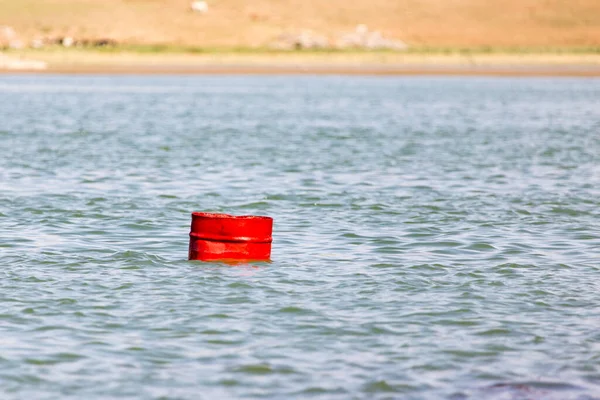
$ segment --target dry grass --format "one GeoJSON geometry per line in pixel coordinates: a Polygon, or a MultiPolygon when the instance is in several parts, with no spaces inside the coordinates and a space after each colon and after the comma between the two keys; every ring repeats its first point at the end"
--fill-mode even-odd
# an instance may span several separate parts
{"type": "Polygon", "coordinates": [[[509,48],[514,47],[543,48],[600,47],[600,1],[594,0],[326,0],[208,0],[210,9],[206,15],[196,15],[189,10],[190,0],[0,0],[0,24],[13,26],[26,40],[41,35],[72,36],[80,38],[109,38],[132,44],[161,44],[206,47],[260,47],[266,45],[281,32],[309,29],[334,38],[361,23],[415,46],[477,47],[485,46],[509,48]]]}
{"type": "MultiPolygon", "coordinates": [[[[476,75],[509,76],[579,76],[600,77],[600,54],[582,53],[540,54],[525,53],[517,54],[488,53],[470,54],[397,53],[359,52],[290,52],[284,53],[262,52],[225,52],[190,53],[174,52],[165,53],[113,51],[113,52],[57,48],[43,51],[26,50],[12,51],[5,56],[4,70],[13,73],[17,70],[24,72],[74,73],[131,74],[320,74],[403,75],[476,75]],[[41,72],[37,64],[47,64],[47,69],[41,72]],[[33,66],[27,61],[36,60],[33,66]]],[[[2,54],[0,54],[0,73],[2,73],[2,54]]]]}
{"type": "Polygon", "coordinates": [[[44,51],[30,50],[12,51],[8,53],[14,57],[43,61],[52,66],[60,67],[99,66],[126,66],[133,67],[156,66],[241,66],[334,66],[357,67],[382,66],[456,66],[461,67],[482,66],[581,66],[600,67],[600,54],[573,53],[559,54],[538,54],[528,53],[516,54],[496,53],[462,54],[458,53],[442,54],[387,52],[336,52],[332,53],[320,52],[211,52],[194,54],[179,52],[164,54],[164,53],[117,51],[112,52],[56,48],[56,49],[44,51]]]}

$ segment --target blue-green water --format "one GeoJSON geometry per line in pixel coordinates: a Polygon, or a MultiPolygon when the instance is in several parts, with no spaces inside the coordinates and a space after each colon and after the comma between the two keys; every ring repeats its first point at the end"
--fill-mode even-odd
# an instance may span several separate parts
{"type": "Polygon", "coordinates": [[[0,76],[0,388],[3,399],[226,399],[230,398],[419,399],[600,399],[600,79],[572,79],[309,77],[245,77],[7,76],[0,76]],[[271,215],[275,220],[273,262],[236,266],[186,261],[191,211],[271,215]]]}

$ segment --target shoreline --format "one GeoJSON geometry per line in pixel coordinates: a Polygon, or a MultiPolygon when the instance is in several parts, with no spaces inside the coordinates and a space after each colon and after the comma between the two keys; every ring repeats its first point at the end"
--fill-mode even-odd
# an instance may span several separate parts
{"type": "Polygon", "coordinates": [[[428,66],[418,67],[409,67],[403,66],[378,68],[368,67],[330,67],[326,66],[270,67],[258,67],[239,65],[229,65],[216,67],[204,66],[193,67],[173,65],[156,67],[152,66],[123,66],[107,67],[103,66],[79,67],[67,67],[43,69],[0,69],[0,75],[20,74],[33,75],[37,74],[46,75],[342,75],[375,76],[493,76],[520,77],[600,77],[600,67],[595,68],[583,67],[535,67],[531,68],[514,66],[502,67],[483,67],[478,68],[466,67],[432,67],[428,66]]]}
{"type": "Polygon", "coordinates": [[[396,52],[324,53],[297,52],[281,53],[158,53],[112,52],[72,50],[52,51],[25,51],[0,52],[0,74],[138,74],[142,75],[161,74],[218,75],[236,74],[247,75],[369,75],[390,76],[399,75],[500,76],[517,76],[600,77],[600,54],[580,54],[576,53],[554,54],[506,54],[498,53],[484,54],[421,54],[396,52]]]}

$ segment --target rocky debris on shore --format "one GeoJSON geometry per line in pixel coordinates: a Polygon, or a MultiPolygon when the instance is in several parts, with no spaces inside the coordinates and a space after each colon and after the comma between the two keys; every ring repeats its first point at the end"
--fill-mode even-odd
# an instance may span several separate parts
{"type": "Polygon", "coordinates": [[[108,38],[84,39],[86,38],[75,38],[71,36],[51,36],[47,37],[39,37],[32,40],[30,46],[37,49],[47,46],[62,46],[67,48],[72,47],[108,47],[115,46],[119,43],[116,40],[108,38]]]}
{"type": "Polygon", "coordinates": [[[0,53],[0,70],[43,70],[47,68],[47,63],[40,61],[29,60],[25,60],[20,58],[10,57],[0,53]]]}
{"type": "Polygon", "coordinates": [[[34,38],[31,42],[31,48],[36,49],[40,49],[40,48],[44,47],[44,43],[43,39],[39,38],[34,38]]]}
{"type": "Polygon", "coordinates": [[[204,14],[208,12],[208,5],[206,1],[193,1],[190,6],[190,7],[192,11],[197,13],[204,14]]]}
{"type": "Polygon", "coordinates": [[[332,41],[325,36],[321,35],[309,30],[304,30],[299,33],[284,33],[280,35],[271,43],[270,47],[279,50],[328,49],[354,49],[377,50],[406,50],[408,47],[405,43],[399,40],[394,40],[386,37],[379,31],[370,31],[366,25],[361,24],[357,26],[353,32],[344,34],[332,41]]]}
{"type": "Polygon", "coordinates": [[[0,49],[20,49],[24,47],[24,45],[13,28],[9,26],[0,26],[0,49]]]}
{"type": "MultiPolygon", "coordinates": [[[[95,39],[74,39],[73,45],[77,47],[110,47],[115,46],[119,43],[116,40],[108,38],[97,38],[95,39]]],[[[63,44],[64,46],[64,41],[63,44]]]]}
{"type": "Polygon", "coordinates": [[[67,36],[62,39],[61,44],[65,47],[71,47],[75,43],[75,39],[69,36],[67,36]]]}
{"type": "Polygon", "coordinates": [[[390,50],[405,50],[409,47],[403,42],[398,40],[394,40],[384,37],[380,31],[370,31],[366,25],[360,24],[355,29],[355,31],[344,35],[339,38],[337,42],[337,47],[342,49],[353,48],[375,50],[389,49],[390,50]]]}
{"type": "Polygon", "coordinates": [[[275,49],[284,50],[318,49],[324,49],[330,47],[329,40],[324,36],[316,34],[309,30],[305,30],[297,34],[286,33],[279,35],[273,43],[271,47],[275,49]]]}

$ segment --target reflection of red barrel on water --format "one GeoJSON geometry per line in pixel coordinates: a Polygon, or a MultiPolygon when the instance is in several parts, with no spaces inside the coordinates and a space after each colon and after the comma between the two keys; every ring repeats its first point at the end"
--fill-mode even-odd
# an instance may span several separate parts
{"type": "Polygon", "coordinates": [[[236,216],[225,214],[215,213],[193,212],[192,217],[189,248],[189,260],[215,261],[220,260],[246,260],[250,261],[269,260],[271,251],[273,218],[261,216],[236,216]]]}

